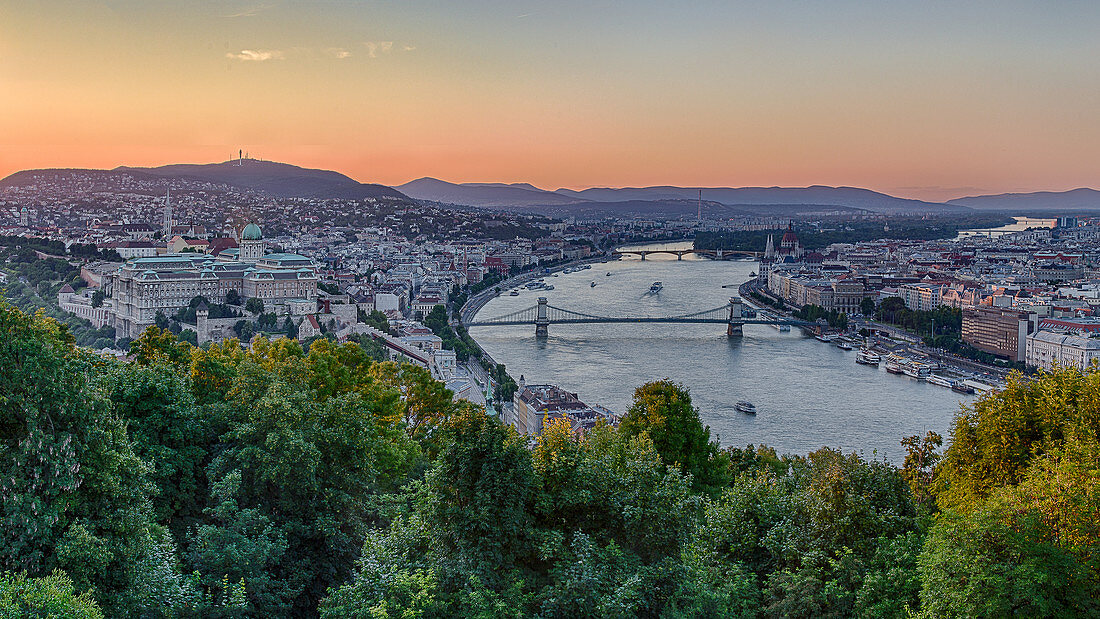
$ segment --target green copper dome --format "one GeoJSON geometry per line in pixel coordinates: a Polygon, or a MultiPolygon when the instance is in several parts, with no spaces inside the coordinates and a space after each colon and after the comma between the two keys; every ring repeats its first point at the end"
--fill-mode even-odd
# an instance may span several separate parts
{"type": "Polygon", "coordinates": [[[262,234],[260,228],[254,223],[250,223],[242,230],[242,240],[262,240],[262,234]]]}

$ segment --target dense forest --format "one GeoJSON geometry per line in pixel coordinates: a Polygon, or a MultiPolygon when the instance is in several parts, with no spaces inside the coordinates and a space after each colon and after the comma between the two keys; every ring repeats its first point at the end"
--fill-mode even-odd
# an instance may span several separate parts
{"type": "Polygon", "coordinates": [[[199,349],[154,326],[132,344],[131,361],[120,361],[77,347],[66,325],[0,303],[0,617],[726,617],[1068,616],[1100,613],[1100,372],[1055,371],[1029,383],[1020,377],[959,413],[946,446],[937,435],[903,438],[909,455],[899,464],[825,448],[806,455],[779,455],[765,446],[721,447],[711,437],[684,387],[664,380],[640,386],[620,425],[578,435],[562,424],[551,424],[534,445],[481,409],[460,401],[419,367],[374,361],[358,344],[316,340],[306,352],[292,339],[258,339],[246,350],[235,339],[199,349]]]}

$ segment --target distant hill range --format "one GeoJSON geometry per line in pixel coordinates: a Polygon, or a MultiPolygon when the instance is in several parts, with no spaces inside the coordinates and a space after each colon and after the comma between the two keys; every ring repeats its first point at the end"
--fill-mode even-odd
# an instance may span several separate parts
{"type": "Polygon", "coordinates": [[[1100,209],[1100,191],[1088,188],[1080,188],[1067,191],[1055,192],[1010,193],[959,198],[947,202],[955,205],[984,210],[1022,211],[1071,211],[1100,209]]]}
{"type": "Polygon", "coordinates": [[[942,203],[905,199],[862,188],[821,186],[799,187],[688,187],[666,186],[545,190],[527,183],[453,183],[426,177],[392,188],[383,185],[359,182],[341,173],[253,159],[241,159],[211,164],[178,164],[155,167],[120,167],[110,170],[53,169],[20,171],[0,181],[0,187],[26,186],[53,177],[61,181],[78,173],[106,191],[119,186],[124,174],[140,178],[193,180],[260,192],[276,197],[359,199],[381,197],[412,199],[465,206],[547,215],[671,217],[695,215],[700,206],[699,193],[701,189],[703,216],[722,217],[741,215],[784,216],[823,211],[865,211],[886,214],[945,214],[969,212],[973,209],[1022,213],[1091,210],[1100,209],[1100,191],[1085,188],[1062,192],[1042,192],[964,197],[942,203]]]}
{"type": "Polygon", "coordinates": [[[262,192],[275,197],[292,197],[358,199],[381,197],[408,199],[404,194],[384,185],[361,183],[345,175],[333,171],[304,168],[288,164],[254,159],[244,159],[208,164],[177,164],[147,168],[121,166],[110,170],[53,169],[20,171],[0,181],[0,187],[27,185],[51,176],[70,177],[74,173],[84,173],[107,187],[118,182],[124,173],[138,177],[189,180],[226,185],[237,188],[262,192]]]}
{"type": "Polygon", "coordinates": [[[521,211],[532,210],[560,216],[565,213],[592,215],[608,214],[653,216],[658,214],[666,216],[691,215],[698,211],[700,189],[704,215],[713,216],[791,214],[801,212],[831,210],[862,210],[885,213],[948,213],[969,211],[967,207],[893,197],[886,194],[858,188],[816,186],[803,188],[761,187],[742,188],[657,186],[634,188],[594,188],[577,191],[568,189],[546,190],[527,184],[468,183],[456,184],[432,178],[423,178],[395,187],[405,194],[417,199],[488,208],[504,208],[521,211]]]}

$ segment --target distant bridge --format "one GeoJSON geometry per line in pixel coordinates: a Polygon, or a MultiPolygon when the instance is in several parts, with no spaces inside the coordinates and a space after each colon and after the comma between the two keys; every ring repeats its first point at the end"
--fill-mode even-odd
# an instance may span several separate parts
{"type": "Polygon", "coordinates": [[[758,252],[738,250],[720,250],[674,249],[635,249],[624,248],[611,251],[613,256],[636,255],[640,256],[642,260],[646,260],[647,255],[656,254],[663,254],[676,255],[678,260],[682,260],[683,256],[688,254],[692,254],[717,260],[727,259],[734,257],[761,257],[763,252],[758,252]]]}
{"type": "Polygon", "coordinates": [[[536,337],[547,337],[549,324],[599,324],[622,323],[727,324],[727,336],[734,337],[743,335],[742,327],[746,324],[787,325],[817,327],[816,323],[779,317],[767,314],[763,317],[750,318],[744,315],[742,302],[739,297],[731,297],[727,305],[707,310],[672,316],[601,316],[574,311],[549,305],[546,297],[539,297],[537,305],[500,316],[466,323],[466,327],[534,325],[536,337]]]}

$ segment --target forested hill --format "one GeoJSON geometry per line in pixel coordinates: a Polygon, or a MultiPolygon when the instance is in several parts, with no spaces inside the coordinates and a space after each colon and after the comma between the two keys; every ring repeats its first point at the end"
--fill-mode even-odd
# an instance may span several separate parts
{"type": "Polygon", "coordinates": [[[534,447],[480,408],[460,402],[423,370],[376,360],[370,347],[317,340],[305,351],[296,341],[258,339],[246,350],[235,340],[199,349],[153,327],[132,344],[132,361],[119,361],[79,349],[59,322],[0,305],[0,617],[703,617],[1096,616],[1100,603],[1100,372],[1059,371],[1031,383],[1013,379],[1002,393],[985,397],[958,417],[946,449],[936,435],[904,439],[910,455],[900,465],[830,450],[782,457],[764,446],[718,449],[683,388],[666,380],[641,386],[619,428],[600,427],[581,437],[564,425],[550,425],[534,447]]]}

